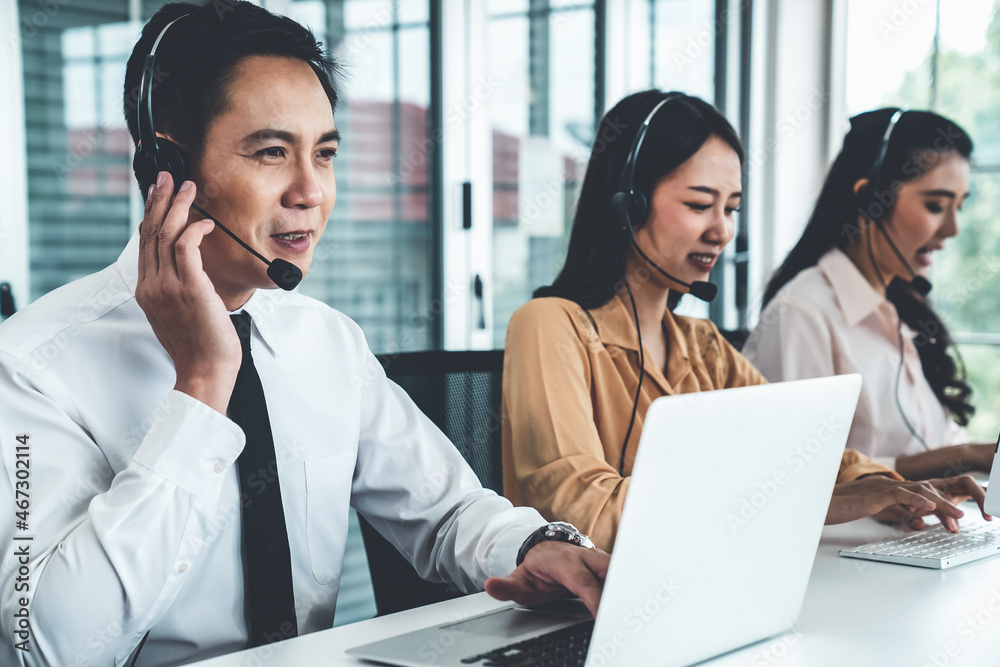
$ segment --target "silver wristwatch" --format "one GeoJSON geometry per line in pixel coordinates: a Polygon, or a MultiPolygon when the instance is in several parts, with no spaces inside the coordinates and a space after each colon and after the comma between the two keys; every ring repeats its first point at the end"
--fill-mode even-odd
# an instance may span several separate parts
{"type": "Polygon", "coordinates": [[[571,524],[563,522],[550,522],[531,534],[522,545],[517,555],[516,565],[521,565],[528,551],[542,541],[559,541],[590,549],[596,548],[590,538],[580,532],[571,524]]]}

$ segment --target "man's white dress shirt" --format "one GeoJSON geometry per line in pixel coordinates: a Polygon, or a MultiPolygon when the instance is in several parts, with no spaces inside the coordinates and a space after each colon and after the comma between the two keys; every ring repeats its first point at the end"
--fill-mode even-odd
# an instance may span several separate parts
{"type": "Polygon", "coordinates": [[[896,380],[901,358],[897,326],[901,326],[903,341],[902,369],[898,387],[899,402],[911,426],[931,448],[967,442],[967,435],[937,399],[924,375],[915,342],[932,332],[916,332],[900,321],[895,306],[875,290],[846,254],[835,247],[820,258],[817,265],[804,270],[786,284],[765,308],[742,353],[772,382],[854,373],[862,374],[863,386],[846,448],[857,450],[894,469],[896,457],[927,451],[907,428],[896,402],[896,380]]]}
{"type": "MultiPolygon", "coordinates": [[[[1,664],[122,665],[147,630],[151,630],[138,665],[175,665],[247,647],[240,526],[240,489],[234,464],[244,445],[244,434],[230,419],[173,388],[176,371],[134,299],[139,252],[136,234],[115,265],[50,293],[0,325],[0,447],[5,475],[0,480],[0,507],[10,508],[0,522],[1,664]],[[17,547],[30,544],[30,652],[13,649],[19,604],[17,547]],[[17,530],[13,506],[18,434],[30,435],[29,530],[17,530]]],[[[314,299],[277,290],[257,290],[244,307],[254,320],[251,345],[268,404],[290,546],[295,604],[300,635],[332,626],[346,542],[349,506],[353,506],[407,555],[424,578],[453,580],[466,590],[480,589],[487,577],[510,574],[520,545],[545,520],[531,508],[517,508],[482,486],[453,445],[385,375],[354,321],[314,299]]],[[[244,493],[256,493],[274,479],[274,470],[262,470],[244,493]]]]}

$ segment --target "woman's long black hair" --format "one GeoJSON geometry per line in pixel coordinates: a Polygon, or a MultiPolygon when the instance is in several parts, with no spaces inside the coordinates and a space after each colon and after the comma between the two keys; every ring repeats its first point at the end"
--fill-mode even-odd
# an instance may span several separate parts
{"type": "MultiPolygon", "coordinates": [[[[610,206],[611,197],[619,191],[622,173],[640,126],[653,108],[668,94],[658,90],[648,90],[625,97],[609,111],[600,122],[577,205],[565,263],[552,285],[535,289],[534,297],[562,297],[576,302],[585,309],[600,307],[608,302],[621,287],[625,272],[624,254],[619,250],[627,233],[610,206]]],[[[679,98],[667,102],[652,119],[636,162],[635,186],[649,201],[657,183],[695,154],[712,135],[718,136],[732,146],[743,165],[744,151],[735,130],[720,112],[706,102],[696,97],[679,94],[679,98]]],[[[632,220],[634,228],[639,228],[645,220],[632,220]]]]}
{"type": "MultiPolygon", "coordinates": [[[[763,308],[773,299],[780,289],[803,270],[816,264],[825,253],[836,246],[843,249],[855,242],[860,242],[860,201],[854,192],[854,184],[861,178],[872,178],[872,171],[889,119],[898,110],[889,108],[864,113],[851,118],[851,129],[845,137],[841,151],[831,167],[803,235],[770,280],[764,294],[763,308]]],[[[959,424],[966,425],[975,410],[969,400],[971,388],[965,380],[965,372],[948,353],[952,341],[947,329],[927,300],[915,292],[907,281],[896,279],[888,285],[886,297],[895,306],[901,320],[919,334],[915,340],[924,374],[939,401],[948,409],[959,424]]],[[[892,191],[891,184],[916,180],[939,162],[933,156],[953,151],[969,160],[973,147],[972,140],[962,128],[947,118],[927,111],[909,111],[902,115],[893,131],[879,177],[883,193],[892,191]]],[[[890,217],[895,201],[887,196],[883,220],[890,217]]]]}

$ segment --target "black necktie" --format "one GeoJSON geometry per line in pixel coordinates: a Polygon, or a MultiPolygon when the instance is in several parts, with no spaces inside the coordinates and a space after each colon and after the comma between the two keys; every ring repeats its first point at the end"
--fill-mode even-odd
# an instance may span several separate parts
{"type": "Polygon", "coordinates": [[[289,546],[278,479],[275,449],[263,389],[251,355],[250,344],[251,317],[246,312],[231,316],[240,339],[243,353],[242,362],[228,408],[229,416],[245,432],[246,444],[237,461],[242,502],[243,547],[245,568],[245,593],[249,614],[248,628],[251,647],[297,636],[289,546]]]}

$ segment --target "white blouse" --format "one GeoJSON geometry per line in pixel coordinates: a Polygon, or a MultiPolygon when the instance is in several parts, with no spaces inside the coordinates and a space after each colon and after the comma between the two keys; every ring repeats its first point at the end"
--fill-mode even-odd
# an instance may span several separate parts
{"type": "Polygon", "coordinates": [[[804,270],[781,289],[764,310],[742,353],[771,381],[784,381],[858,372],[863,376],[863,386],[847,446],[894,467],[894,458],[926,451],[924,445],[914,436],[906,420],[930,449],[969,441],[966,434],[937,399],[923,373],[917,347],[931,332],[916,332],[900,321],[894,305],[871,286],[847,255],[836,247],[825,254],[815,266],[804,270]],[[899,336],[897,327],[901,328],[903,341],[902,370],[899,336]]]}

